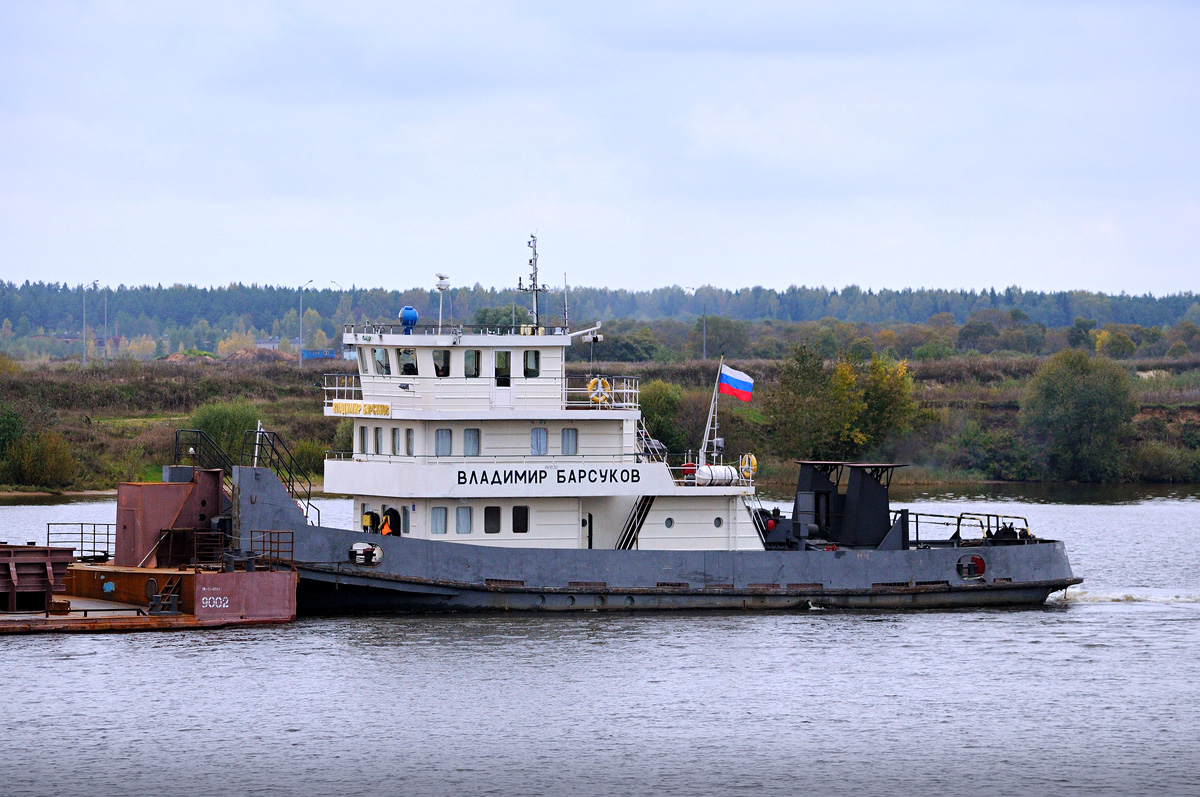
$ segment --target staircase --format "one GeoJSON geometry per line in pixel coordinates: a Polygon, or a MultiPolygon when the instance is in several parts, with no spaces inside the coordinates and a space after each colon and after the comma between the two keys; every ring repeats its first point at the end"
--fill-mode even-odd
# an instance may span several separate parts
{"type": "Polygon", "coordinates": [[[233,467],[237,464],[204,430],[194,429],[181,429],[176,431],[175,440],[174,463],[178,465],[189,465],[204,470],[222,469],[223,473],[223,484],[228,495],[232,495],[233,483],[232,479],[233,467]]]}
{"type": "Polygon", "coordinates": [[[636,547],[639,535],[648,514],[655,499],[654,495],[648,496],[639,496],[630,512],[616,546],[617,550],[630,550],[636,547]]]}
{"type": "Polygon", "coordinates": [[[259,430],[249,430],[244,433],[241,456],[243,463],[256,467],[265,467],[273,470],[294,500],[298,503],[311,524],[320,525],[320,511],[312,502],[312,486],[311,481],[295,460],[278,433],[264,430],[260,426],[259,430]]]}

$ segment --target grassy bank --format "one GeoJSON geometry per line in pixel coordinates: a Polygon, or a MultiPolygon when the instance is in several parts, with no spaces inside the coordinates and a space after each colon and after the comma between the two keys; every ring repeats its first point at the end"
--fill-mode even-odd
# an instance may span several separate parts
{"type": "MultiPolygon", "coordinates": [[[[45,364],[19,366],[0,373],[0,410],[12,410],[28,431],[62,436],[76,463],[68,478],[53,489],[78,491],[110,488],[120,481],[158,478],[160,465],[172,459],[174,430],[186,426],[196,409],[207,402],[249,401],[266,427],[280,432],[291,446],[319,452],[334,445],[337,421],[322,416],[321,375],[347,364],[292,365],[273,363],[122,361],[111,365],[45,364]]],[[[916,463],[897,475],[897,482],[915,484],[959,483],[1031,478],[1023,452],[1018,407],[1032,377],[1045,358],[1033,356],[966,356],[909,364],[918,411],[908,429],[869,453],[870,458],[916,463]]],[[[1131,374],[1139,406],[1127,443],[1133,456],[1127,479],[1149,481],[1200,481],[1200,358],[1194,358],[1122,361],[1131,374]]],[[[730,456],[749,450],[758,453],[761,483],[786,488],[795,483],[793,457],[774,451],[761,400],[780,378],[780,360],[743,360],[732,364],[756,378],[755,400],[748,404],[724,399],[720,425],[730,456]]],[[[680,449],[699,445],[716,373],[717,361],[571,364],[570,373],[629,374],[678,386],[682,392],[676,415],[680,449]]],[[[38,485],[0,484],[0,490],[30,490],[38,485]]]]}

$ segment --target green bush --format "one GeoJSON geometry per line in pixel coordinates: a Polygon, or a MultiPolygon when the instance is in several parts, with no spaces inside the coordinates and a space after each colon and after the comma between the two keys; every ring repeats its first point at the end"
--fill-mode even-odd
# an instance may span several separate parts
{"type": "Polygon", "coordinates": [[[1132,420],[1137,408],[1134,386],[1127,370],[1107,358],[1092,358],[1080,350],[1068,349],[1053,356],[1038,369],[1021,401],[1021,421],[1044,452],[1049,479],[1101,482],[1117,480],[1125,474],[1128,452],[1124,440],[1132,433],[1132,420]]]}
{"type": "Polygon", "coordinates": [[[247,401],[233,401],[210,401],[197,408],[190,418],[191,427],[205,432],[228,454],[236,460],[240,457],[244,432],[256,429],[259,418],[259,410],[247,401]]]}
{"type": "Polygon", "coordinates": [[[1177,449],[1159,441],[1148,441],[1142,443],[1135,448],[1129,462],[1129,475],[1132,481],[1165,483],[1190,482],[1200,478],[1200,458],[1192,451],[1177,449]]]}
{"type": "Polygon", "coordinates": [[[54,431],[24,435],[9,446],[5,470],[5,480],[15,484],[44,487],[60,487],[68,485],[74,480],[78,463],[65,440],[54,431]]]}
{"type": "Polygon", "coordinates": [[[309,438],[298,441],[291,449],[292,454],[297,464],[304,473],[309,476],[322,476],[326,446],[322,441],[309,438]]]}
{"type": "Polygon", "coordinates": [[[344,452],[348,452],[353,450],[354,422],[352,418],[343,418],[339,420],[333,439],[332,450],[344,452]]]}
{"type": "Polygon", "coordinates": [[[660,441],[670,453],[681,453],[687,446],[686,432],[679,423],[680,410],[684,399],[684,392],[681,387],[659,380],[652,380],[643,384],[640,389],[640,403],[645,424],[652,437],[660,441]]]}

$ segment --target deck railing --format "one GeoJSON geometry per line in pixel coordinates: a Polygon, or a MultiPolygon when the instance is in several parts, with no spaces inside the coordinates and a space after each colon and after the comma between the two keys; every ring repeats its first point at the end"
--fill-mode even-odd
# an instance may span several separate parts
{"type": "Polygon", "coordinates": [[[409,334],[406,327],[398,323],[384,324],[344,324],[344,332],[348,334],[375,335],[442,335],[446,336],[479,335],[503,335],[536,336],[565,335],[569,333],[569,329],[562,326],[535,326],[531,324],[499,325],[457,325],[417,324],[409,334]]]}
{"type": "Polygon", "coordinates": [[[75,551],[75,558],[81,561],[106,562],[115,553],[114,544],[114,523],[60,522],[49,522],[47,526],[47,546],[73,547],[75,551]]]}
{"type": "Polygon", "coordinates": [[[638,409],[640,405],[639,377],[624,376],[586,375],[584,376],[567,376],[563,382],[563,396],[564,406],[569,409],[638,409]]]}

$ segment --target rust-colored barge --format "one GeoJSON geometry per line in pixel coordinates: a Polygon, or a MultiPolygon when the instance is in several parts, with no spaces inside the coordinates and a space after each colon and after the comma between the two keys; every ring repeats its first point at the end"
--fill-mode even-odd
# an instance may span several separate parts
{"type": "Polygon", "coordinates": [[[292,532],[255,532],[248,548],[236,547],[227,524],[229,499],[223,488],[224,470],[189,469],[162,483],[125,483],[118,487],[116,522],[97,535],[94,524],[62,524],[78,531],[48,531],[50,544],[45,546],[0,546],[0,634],[11,633],[175,630],[291,622],[295,618],[297,575],[291,563],[292,532]]]}

